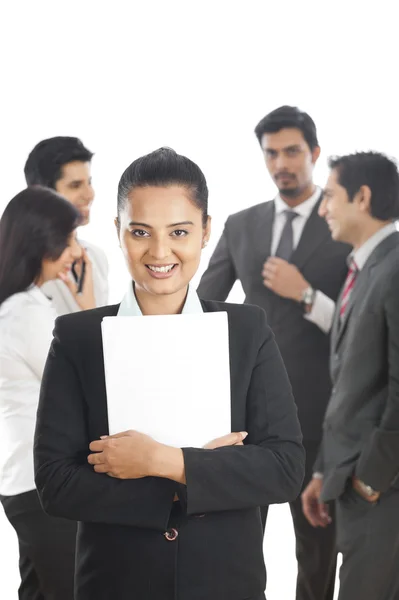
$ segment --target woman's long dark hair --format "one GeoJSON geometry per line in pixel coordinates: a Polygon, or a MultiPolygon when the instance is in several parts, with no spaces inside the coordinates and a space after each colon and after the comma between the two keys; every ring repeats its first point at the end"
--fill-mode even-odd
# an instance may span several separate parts
{"type": "Polygon", "coordinates": [[[33,186],[27,188],[15,196],[8,204],[0,220],[0,304],[15,293],[24,291],[34,284],[40,275],[43,259],[57,260],[68,245],[69,238],[79,223],[79,213],[73,205],[54,191],[40,186],[33,186]]]}

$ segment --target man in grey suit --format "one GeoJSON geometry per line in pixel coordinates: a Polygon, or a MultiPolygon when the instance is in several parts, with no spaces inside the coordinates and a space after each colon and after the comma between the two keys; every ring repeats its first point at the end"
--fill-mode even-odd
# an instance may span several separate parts
{"type": "MultiPolygon", "coordinates": [[[[81,226],[89,224],[91,207],[94,199],[94,192],[91,180],[91,162],[93,155],[83,144],[79,138],[59,136],[40,141],[34,148],[29,155],[24,168],[27,185],[40,185],[54,189],[70,202],[75,205],[81,215],[81,226]]],[[[58,315],[67,314],[108,304],[108,262],[105,254],[102,249],[83,240],[79,240],[84,250],[83,259],[75,265],[74,272],[70,277],[60,275],[63,279],[47,282],[41,289],[51,298],[58,315]]]]}
{"type": "Polygon", "coordinates": [[[333,387],[325,418],[323,438],[313,477],[302,497],[304,512],[312,526],[324,528],[331,519],[325,503],[335,500],[336,509],[337,547],[343,556],[339,600],[399,600],[399,233],[394,223],[399,216],[399,176],[396,164],[382,154],[368,152],[330,160],[331,171],[319,211],[328,223],[333,239],[350,244],[354,248],[349,258],[350,270],[336,307],[331,339],[331,371],[333,387]]]}
{"type": "MultiPolygon", "coordinates": [[[[313,182],[313,169],[320,153],[315,124],[309,115],[293,107],[284,106],[267,115],[257,126],[255,132],[265,157],[266,165],[279,190],[275,199],[252,207],[228,218],[222,235],[198,288],[200,298],[225,301],[236,279],[240,280],[246,295],[245,302],[264,308],[280,349],[289,375],[298,409],[307,456],[305,486],[311,478],[322,433],[322,422],[331,390],[328,368],[329,358],[329,330],[335,303],[347,272],[346,260],[350,247],[332,242],[326,222],[317,215],[323,192],[313,182]]],[[[334,524],[325,529],[313,529],[304,516],[300,499],[290,504],[296,536],[296,551],[298,563],[297,600],[332,600],[334,591],[336,555],[334,524]]],[[[266,521],[267,507],[262,508],[263,526],[266,521]]]]}

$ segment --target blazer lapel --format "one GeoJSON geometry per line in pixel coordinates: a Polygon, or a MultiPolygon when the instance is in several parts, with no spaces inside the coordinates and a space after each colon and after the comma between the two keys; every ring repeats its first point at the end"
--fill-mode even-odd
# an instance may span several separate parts
{"type": "Polygon", "coordinates": [[[316,249],[327,239],[331,239],[331,235],[328,227],[325,221],[318,215],[318,211],[322,198],[321,196],[307,221],[304,228],[298,244],[292,255],[291,262],[301,269],[309,258],[313,255],[316,249]]]}
{"type": "Polygon", "coordinates": [[[366,264],[357,276],[357,279],[350,295],[348,303],[342,321],[340,317],[340,309],[344,288],[342,289],[336,308],[334,323],[335,329],[333,336],[335,349],[336,351],[342,340],[347,327],[349,318],[357,299],[358,298],[364,296],[368,286],[369,276],[371,266],[366,264]]]}
{"type": "Polygon", "coordinates": [[[369,257],[364,266],[358,275],[356,282],[349,299],[342,322],[340,322],[339,309],[341,304],[344,287],[342,290],[338,301],[337,302],[332,334],[332,346],[336,350],[341,342],[346,331],[351,313],[358,299],[364,297],[369,286],[370,276],[373,269],[389,252],[399,244],[399,233],[395,232],[383,240],[374,250],[369,257]]]}
{"type": "Polygon", "coordinates": [[[261,259],[262,264],[269,258],[271,251],[273,228],[275,213],[275,206],[274,201],[270,201],[262,205],[262,209],[258,217],[253,236],[253,240],[256,256],[261,259]]]}

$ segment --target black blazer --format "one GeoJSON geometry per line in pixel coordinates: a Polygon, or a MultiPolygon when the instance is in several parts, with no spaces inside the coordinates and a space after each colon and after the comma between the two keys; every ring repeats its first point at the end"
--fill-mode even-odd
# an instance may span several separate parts
{"type": "Polygon", "coordinates": [[[377,246],[360,272],[348,303],[343,322],[339,324],[339,310],[337,310],[332,334],[331,373],[333,384],[332,396],[326,413],[322,446],[315,468],[324,473],[322,496],[324,500],[336,499],[343,493],[348,479],[354,472],[364,482],[380,492],[386,492],[392,485],[399,489],[399,233],[393,233],[377,246]]]}
{"type": "MultiPolygon", "coordinates": [[[[224,231],[198,287],[200,298],[222,301],[226,300],[236,280],[240,280],[246,297],[244,302],[259,306],[264,309],[280,350],[292,385],[304,439],[308,441],[320,442],[322,433],[322,422],[331,391],[331,382],[329,374],[329,337],[314,324],[305,319],[301,305],[294,301],[280,297],[264,286],[262,276],[263,264],[270,256],[275,210],[274,200],[248,208],[227,218],[224,231]]],[[[319,202],[315,207],[305,226],[298,245],[291,259],[314,289],[319,290],[335,301],[347,274],[346,259],[350,251],[349,246],[333,241],[327,225],[318,215],[319,202]]]]}
{"type": "Polygon", "coordinates": [[[213,450],[183,448],[187,487],[170,480],[150,477],[136,480],[119,480],[95,473],[87,461],[89,443],[108,432],[106,397],[100,325],[103,317],[117,315],[118,305],[65,316],[58,319],[44,375],[38,412],[34,451],[36,482],[44,510],[52,515],[79,521],[76,572],[76,600],[106,600],[114,599],[172,600],[177,589],[179,600],[240,600],[263,597],[265,572],[262,549],[263,536],[259,506],[293,501],[300,491],[304,473],[304,453],[297,413],[286,371],[262,310],[256,307],[203,302],[205,311],[228,311],[231,376],[232,431],[249,431],[244,447],[229,447],[213,450]],[[175,491],[183,498],[182,516],[171,513],[175,491]],[[167,541],[164,534],[172,526],[180,533],[175,541],[167,541]]]}

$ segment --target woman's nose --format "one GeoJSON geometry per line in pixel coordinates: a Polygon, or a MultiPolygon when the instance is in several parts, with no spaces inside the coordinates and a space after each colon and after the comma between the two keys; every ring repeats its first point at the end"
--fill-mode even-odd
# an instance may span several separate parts
{"type": "Polygon", "coordinates": [[[150,247],[150,255],[155,259],[159,260],[163,260],[170,255],[170,249],[168,244],[163,240],[154,240],[150,247]]]}

